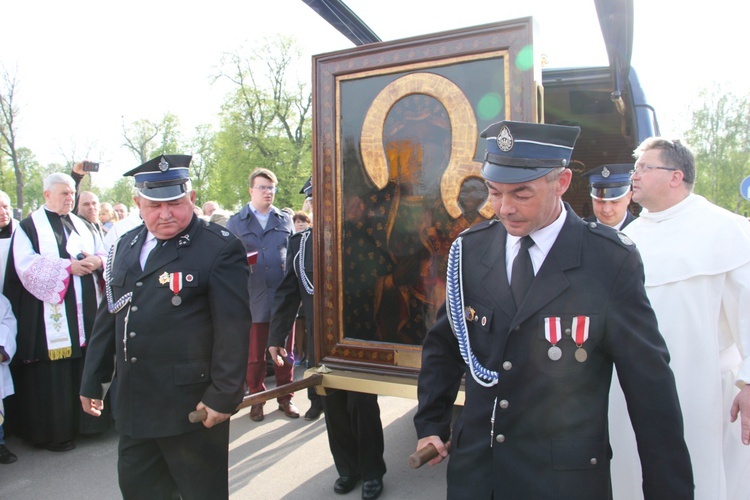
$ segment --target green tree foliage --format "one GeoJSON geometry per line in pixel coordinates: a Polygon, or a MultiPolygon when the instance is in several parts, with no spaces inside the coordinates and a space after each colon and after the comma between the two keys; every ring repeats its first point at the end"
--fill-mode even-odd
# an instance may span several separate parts
{"type": "Polygon", "coordinates": [[[159,154],[178,154],[182,152],[183,141],[179,129],[179,120],[177,116],[171,113],[166,113],[158,123],[145,119],[137,120],[126,126],[123,121],[123,135],[124,141],[123,146],[131,152],[140,163],[144,163],[159,154]]]}
{"type": "Polygon", "coordinates": [[[245,55],[239,52],[227,54],[223,61],[222,77],[229,79],[235,86],[235,90],[228,96],[222,108],[220,129],[215,138],[215,168],[208,191],[210,197],[229,209],[236,209],[248,200],[248,176],[255,168],[264,167],[273,171],[279,179],[279,191],[276,197],[275,206],[297,209],[301,206],[304,197],[298,193],[311,171],[311,116],[312,94],[307,82],[296,77],[295,71],[300,65],[301,51],[292,39],[278,36],[266,40],[245,55]]]}
{"type": "Polygon", "coordinates": [[[110,189],[104,191],[102,195],[100,195],[100,201],[105,201],[113,204],[122,203],[129,207],[134,206],[133,197],[135,195],[134,186],[134,182],[132,177],[123,177],[118,179],[110,189]]]}
{"type": "Polygon", "coordinates": [[[196,204],[200,206],[211,199],[211,182],[216,172],[215,166],[216,160],[216,152],[214,135],[210,125],[200,125],[196,127],[195,134],[189,144],[189,148],[192,155],[191,166],[191,177],[193,188],[197,192],[196,204]]]}
{"type": "Polygon", "coordinates": [[[706,89],[701,92],[697,107],[692,110],[691,128],[684,134],[696,158],[696,177],[695,192],[705,197],[712,202],[729,210],[742,214],[750,211],[750,203],[743,199],[739,191],[740,181],[750,174],[750,98],[723,91],[720,86],[710,90],[706,89]]]}

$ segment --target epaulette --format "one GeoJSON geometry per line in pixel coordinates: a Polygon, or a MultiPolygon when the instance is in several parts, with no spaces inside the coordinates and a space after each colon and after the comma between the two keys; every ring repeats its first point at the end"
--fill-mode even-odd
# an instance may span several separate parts
{"type": "Polygon", "coordinates": [[[481,222],[477,224],[466,229],[459,234],[459,236],[465,236],[471,233],[475,233],[487,229],[491,227],[500,221],[497,219],[492,219],[490,220],[481,222]]]}
{"type": "Polygon", "coordinates": [[[221,237],[222,239],[227,240],[234,238],[231,232],[223,226],[219,224],[206,221],[202,220],[198,222],[204,227],[204,228],[217,235],[221,237]]]}
{"type": "Polygon", "coordinates": [[[633,247],[634,245],[633,241],[625,234],[607,225],[596,222],[587,222],[586,225],[589,231],[592,233],[615,242],[624,247],[633,247]]]}

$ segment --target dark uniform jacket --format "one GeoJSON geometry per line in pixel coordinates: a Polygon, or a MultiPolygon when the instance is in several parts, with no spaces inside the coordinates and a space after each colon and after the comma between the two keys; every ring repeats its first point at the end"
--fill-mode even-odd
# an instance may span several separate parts
{"type": "Polygon", "coordinates": [[[304,258],[304,271],[311,285],[313,281],[313,268],[312,229],[308,228],[291,236],[288,247],[284,277],[275,292],[275,297],[270,328],[268,345],[280,347],[285,346],[285,340],[291,330],[301,301],[303,304],[306,330],[309,338],[313,329],[314,320],[313,295],[308,293],[300,279],[299,253],[303,234],[307,234],[304,258]]]}
{"type": "Polygon", "coordinates": [[[466,397],[464,410],[454,425],[448,469],[448,498],[484,499],[499,499],[610,499],[610,449],[608,435],[608,397],[613,367],[617,368],[636,433],[644,472],[646,499],[692,498],[693,484],[690,460],[683,436],[683,423],[668,353],[645,292],[643,267],[639,254],[628,238],[601,224],[585,224],[566,203],[567,215],[565,223],[517,312],[511,293],[505,265],[506,230],[498,220],[480,224],[463,233],[463,290],[465,307],[475,310],[476,321],[467,321],[471,350],[482,365],[499,373],[499,383],[486,388],[474,380],[461,356],[443,306],[424,343],[419,384],[419,407],[414,419],[419,438],[437,434],[445,442],[450,434],[451,408],[464,372],[466,397]],[[582,346],[589,356],[581,363],[573,356],[577,348],[569,332],[575,316],[589,317],[589,338],[582,346]],[[547,354],[551,345],[545,337],[545,319],[549,317],[560,317],[563,335],[559,343],[563,357],[555,362],[547,354]]]}
{"type": "Polygon", "coordinates": [[[116,314],[109,314],[106,299],[100,305],[88,349],[80,394],[93,398],[102,398],[102,384],[112,379],[111,399],[118,432],[136,438],[164,437],[202,429],[202,424],[190,424],[188,415],[200,401],[218,412],[231,413],[242,399],[248,351],[248,333],[251,323],[247,291],[248,268],[242,244],[223,227],[194,217],[190,225],[178,236],[168,241],[148,262],[145,270],[141,270],[140,252],[147,235],[147,227],[141,226],[127,233],[118,241],[111,271],[112,293],[115,301],[132,291],[132,302],[116,314]],[[170,273],[182,272],[182,288],[179,292],[180,305],[173,305],[174,292],[169,287],[170,273]]]}
{"type": "MultiPolygon", "coordinates": [[[[620,229],[621,230],[622,230],[629,224],[637,218],[628,210],[626,213],[625,219],[620,229]]],[[[582,219],[586,222],[597,222],[597,219],[595,215],[591,215],[582,219]]]]}
{"type": "Polygon", "coordinates": [[[248,289],[250,298],[250,306],[254,323],[266,323],[270,322],[275,289],[283,278],[288,241],[293,232],[293,225],[289,215],[272,206],[269,215],[268,221],[265,228],[261,226],[248,203],[240,211],[229,218],[226,228],[240,239],[247,253],[257,251],[257,261],[251,268],[250,280],[245,284],[248,289]]]}

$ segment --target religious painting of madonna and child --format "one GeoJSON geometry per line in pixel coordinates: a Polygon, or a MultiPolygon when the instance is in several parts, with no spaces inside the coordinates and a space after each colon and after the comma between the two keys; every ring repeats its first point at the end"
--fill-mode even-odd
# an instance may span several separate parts
{"type": "Polygon", "coordinates": [[[366,367],[370,365],[408,372],[419,368],[420,346],[445,299],[445,280],[448,251],[453,240],[464,230],[493,216],[487,189],[479,173],[486,148],[478,134],[491,123],[505,119],[533,121],[535,114],[535,84],[530,19],[344,51],[316,57],[315,175],[316,183],[316,252],[324,258],[315,260],[322,289],[316,286],[316,328],[318,343],[327,364],[366,367]]]}

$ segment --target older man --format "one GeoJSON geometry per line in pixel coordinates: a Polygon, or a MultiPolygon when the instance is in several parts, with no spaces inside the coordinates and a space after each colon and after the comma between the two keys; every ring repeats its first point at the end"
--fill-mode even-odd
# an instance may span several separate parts
{"type": "Polygon", "coordinates": [[[0,191],[0,293],[2,293],[4,286],[7,262],[11,246],[11,240],[13,233],[17,227],[18,221],[13,218],[13,211],[9,195],[3,191],[0,191]]]}
{"type": "Polygon", "coordinates": [[[79,194],[78,201],[77,214],[81,219],[85,221],[90,228],[99,238],[103,238],[104,235],[99,217],[100,211],[99,199],[97,195],[90,191],[84,191],[79,194]]]}
{"type": "Polygon", "coordinates": [[[121,221],[125,219],[128,215],[128,207],[122,203],[117,203],[113,205],[113,209],[117,215],[118,219],[118,221],[121,221]]]}
{"type": "Polygon", "coordinates": [[[94,433],[106,429],[106,420],[95,422],[82,413],[77,401],[81,371],[97,305],[96,271],[102,268],[104,255],[101,240],[95,237],[82,220],[71,213],[75,192],[73,179],[66,174],[56,173],[45,178],[43,183],[45,204],[21,222],[14,234],[10,262],[15,272],[7,274],[6,289],[18,322],[17,351],[14,362],[13,375],[16,387],[16,404],[8,416],[21,436],[35,445],[54,451],[72,451],[77,432],[94,433]]]}
{"type": "Polygon", "coordinates": [[[112,381],[112,405],[120,437],[118,469],[120,488],[124,499],[199,499],[228,498],[229,417],[242,398],[247,357],[247,333],[251,322],[247,291],[248,267],[242,244],[228,231],[194,215],[195,192],[191,187],[188,171],[190,155],[162,155],[124,174],[135,177],[137,193],[135,201],[145,224],[123,235],[110,251],[105,300],[99,308],[81,385],[81,403],[88,414],[99,415],[103,407],[102,384],[112,381]],[[207,410],[207,419],[195,425],[187,419],[192,410],[207,410]]]}
{"type": "MultiPolygon", "coordinates": [[[[693,154],[683,143],[653,136],[645,141],[636,150],[636,161],[633,171],[633,200],[644,208],[640,217],[626,228],[625,232],[636,244],[643,257],[646,290],[672,357],[671,366],[675,373],[685,424],[685,438],[693,459],[697,500],[747,500],[750,490],[750,292],[750,223],[743,217],[718,207],[692,192],[696,172],[693,154]]],[[[613,434],[613,485],[616,498],[631,500],[639,497],[634,482],[638,477],[635,443],[631,432],[618,413],[625,403],[613,393],[611,428],[619,430],[613,434]]]]}
{"type": "Polygon", "coordinates": [[[435,464],[448,456],[448,497],[480,499],[605,499],[611,497],[609,435],[607,416],[611,375],[616,366],[628,399],[628,411],[637,431],[643,478],[639,482],[649,499],[692,499],[693,487],[690,460],[682,433],[682,420],[669,357],[643,286],[643,268],[637,250],[627,238],[597,223],[584,223],[561,198],[570,185],[572,172],[567,168],[579,128],[504,121],[492,125],[480,135],[487,140],[487,151],[481,172],[487,183],[492,204],[498,219],[475,225],[457,237],[450,251],[447,278],[447,299],[424,343],[418,384],[419,406],[414,418],[419,440],[418,450],[432,443],[440,455],[431,461],[435,464]],[[446,446],[450,434],[451,410],[464,374],[466,404],[452,431],[452,446],[446,446]]]}

